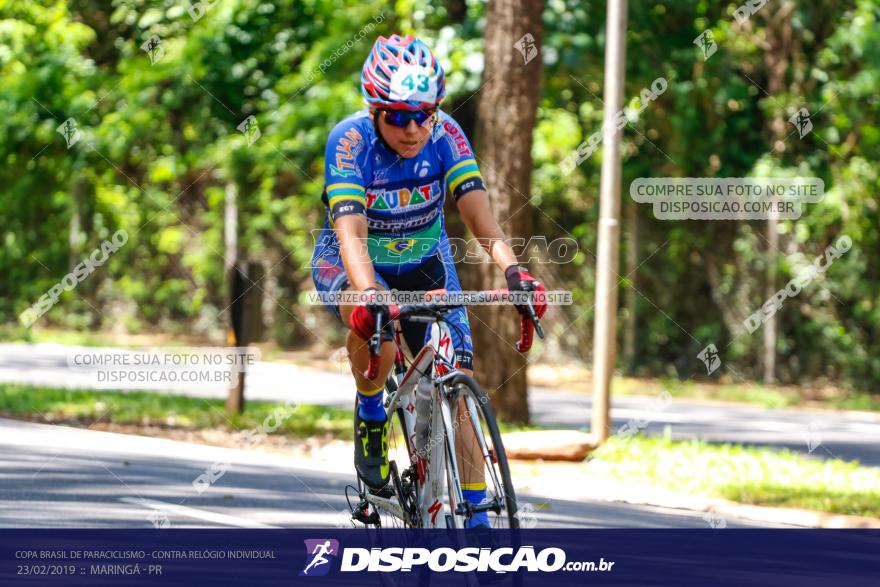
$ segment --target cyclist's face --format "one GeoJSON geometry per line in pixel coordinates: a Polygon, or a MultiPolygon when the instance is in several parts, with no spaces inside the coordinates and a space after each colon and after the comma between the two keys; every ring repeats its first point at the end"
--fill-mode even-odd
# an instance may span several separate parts
{"type": "Polygon", "coordinates": [[[403,158],[412,158],[418,155],[426,143],[431,133],[433,117],[428,119],[421,125],[417,124],[415,120],[410,120],[405,127],[399,127],[389,124],[385,119],[386,112],[382,111],[378,117],[379,129],[384,139],[395,152],[403,158]]]}

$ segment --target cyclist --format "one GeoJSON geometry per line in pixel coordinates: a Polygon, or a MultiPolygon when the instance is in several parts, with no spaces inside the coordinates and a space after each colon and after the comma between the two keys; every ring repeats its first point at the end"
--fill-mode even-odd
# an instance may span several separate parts
{"type": "MultiPolygon", "coordinates": [[[[325,186],[322,198],[327,208],[326,223],[318,236],[312,262],[314,283],[319,292],[330,294],[344,291],[367,292],[393,288],[400,291],[461,290],[445,229],[443,205],[447,192],[453,197],[463,221],[505,275],[510,290],[544,289],[518,262],[494,216],[471,145],[456,121],[437,108],[445,96],[445,72],[427,45],[414,36],[378,37],[362,68],[361,89],[367,107],[339,122],[330,134],[325,150],[325,186]]],[[[383,406],[383,386],[396,354],[392,340],[382,342],[379,375],[371,381],[365,375],[369,361],[369,339],[375,331],[378,304],[329,306],[349,329],[347,347],[357,390],[357,408],[354,415],[356,471],[373,492],[383,489],[389,479],[388,424],[383,406]]],[[[464,498],[476,505],[486,497],[486,486],[480,448],[470,427],[462,425],[456,439],[464,498]]],[[[461,370],[472,375],[473,351],[467,312],[462,307],[449,315],[456,361],[461,370]]],[[[431,336],[426,324],[402,323],[404,339],[410,352],[417,352],[431,336]]],[[[467,523],[471,527],[488,525],[487,513],[479,513],[467,523]]],[[[547,305],[535,304],[540,317],[547,305]]]]}

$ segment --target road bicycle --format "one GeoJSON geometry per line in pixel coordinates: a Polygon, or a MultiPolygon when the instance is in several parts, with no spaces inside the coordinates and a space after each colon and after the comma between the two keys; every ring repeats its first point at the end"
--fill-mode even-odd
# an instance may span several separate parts
{"type": "MultiPolygon", "coordinates": [[[[370,366],[366,374],[369,379],[375,378],[379,363],[379,350],[384,330],[395,320],[428,323],[431,330],[430,340],[415,356],[408,368],[400,343],[400,325],[392,332],[396,346],[395,367],[387,379],[385,408],[389,423],[389,448],[390,480],[380,491],[372,491],[358,478],[357,487],[347,486],[346,494],[352,519],[366,526],[416,528],[463,528],[474,514],[486,511],[492,528],[519,528],[517,501],[507,459],[496,419],[487,395],[475,380],[458,369],[455,362],[451,331],[456,326],[445,319],[445,313],[462,306],[428,302],[388,307],[388,316],[377,316],[377,328],[370,341],[370,366]],[[460,482],[462,454],[456,452],[456,435],[464,432],[465,425],[474,433],[479,452],[463,459],[472,467],[482,467],[487,489],[486,500],[474,505],[463,498],[460,482]],[[357,490],[357,505],[352,504],[349,489],[357,490]]],[[[522,315],[520,339],[515,346],[519,352],[528,352],[535,333],[544,338],[540,322],[529,297],[522,315]]],[[[472,304],[499,301],[507,294],[507,289],[473,293],[468,299],[472,304]]]]}

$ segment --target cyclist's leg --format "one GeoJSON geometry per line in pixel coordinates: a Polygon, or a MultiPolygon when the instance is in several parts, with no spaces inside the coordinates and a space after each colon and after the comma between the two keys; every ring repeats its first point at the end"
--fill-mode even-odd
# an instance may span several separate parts
{"type": "MultiPolygon", "coordinates": [[[[381,362],[375,379],[369,381],[364,374],[368,367],[370,354],[368,341],[363,339],[352,331],[348,331],[346,343],[351,368],[359,393],[381,393],[385,382],[393,364],[395,353],[395,347],[392,340],[384,340],[381,347],[381,362]]],[[[350,316],[354,306],[342,304],[339,308],[340,317],[344,324],[349,324],[350,316]]]]}
{"type": "MultiPolygon", "coordinates": [[[[387,421],[382,403],[384,383],[394,359],[394,346],[391,340],[383,342],[381,349],[382,358],[377,378],[370,381],[363,374],[369,364],[369,347],[368,342],[350,331],[347,338],[347,345],[352,371],[357,387],[358,406],[354,414],[355,450],[355,466],[361,479],[370,487],[378,489],[386,484],[389,476],[388,447],[387,437],[388,431],[387,421]]],[[[318,240],[312,262],[314,282],[318,291],[325,294],[336,294],[349,289],[349,285],[339,253],[339,248],[334,233],[326,228],[318,240]]],[[[328,308],[348,326],[354,305],[336,305],[334,300],[325,300],[328,308]]],[[[381,282],[381,277],[377,275],[377,279],[381,282]]]]}
{"type": "MultiPolygon", "coordinates": [[[[370,352],[368,342],[351,331],[347,335],[347,347],[352,371],[356,384],[357,405],[354,415],[354,462],[358,475],[368,487],[375,491],[382,489],[388,482],[390,474],[388,435],[389,422],[384,410],[384,383],[393,363],[395,350],[392,340],[385,340],[381,346],[381,360],[377,377],[369,381],[364,374],[368,367],[370,352]]],[[[340,316],[348,323],[353,306],[343,307],[340,316]]]]}
{"type": "MultiPolygon", "coordinates": [[[[456,425],[456,454],[463,496],[474,505],[480,503],[486,496],[485,468],[480,445],[472,425],[469,411],[464,400],[460,399],[458,407],[456,425]]],[[[457,329],[453,327],[453,333],[459,330],[461,340],[457,341],[453,335],[460,371],[473,377],[473,358],[469,325],[464,308],[456,311],[457,316],[450,317],[450,322],[456,323],[457,329]]],[[[488,526],[488,514],[484,512],[473,515],[467,527],[484,525],[488,526]]]]}

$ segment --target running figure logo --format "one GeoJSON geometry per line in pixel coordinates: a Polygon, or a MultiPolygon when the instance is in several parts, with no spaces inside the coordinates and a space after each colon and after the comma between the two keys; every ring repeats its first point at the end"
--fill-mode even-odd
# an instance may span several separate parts
{"type": "Polygon", "coordinates": [[[323,576],[329,573],[331,566],[329,563],[339,555],[339,541],[332,539],[305,539],[305,543],[307,558],[306,564],[299,576],[323,576]]]}
{"type": "Polygon", "coordinates": [[[161,60],[165,53],[161,43],[161,39],[156,35],[153,35],[139,47],[148,54],[152,65],[154,65],[161,60]]]}
{"type": "Polygon", "coordinates": [[[57,127],[56,131],[60,133],[64,138],[68,149],[69,149],[79,141],[82,136],[75,119],[71,117],[66,120],[60,125],[57,127]]]}
{"type": "Polygon", "coordinates": [[[717,44],[715,41],[712,31],[708,29],[694,39],[693,44],[700,48],[703,54],[704,61],[708,60],[717,50],[717,44]]]}
{"type": "Polygon", "coordinates": [[[250,115],[236,127],[236,128],[246,136],[248,146],[252,145],[257,140],[261,137],[261,133],[258,124],[257,120],[254,115],[250,115]]]}
{"type": "Polygon", "coordinates": [[[533,35],[529,33],[525,33],[513,46],[522,54],[524,60],[524,64],[528,64],[533,58],[537,56],[539,51],[533,35]]]}
{"type": "Polygon", "coordinates": [[[789,120],[796,128],[801,139],[805,136],[812,130],[813,126],[810,116],[811,116],[810,112],[805,108],[800,108],[796,113],[789,118],[789,120]]]}
{"type": "Polygon", "coordinates": [[[720,354],[714,344],[710,344],[702,350],[697,356],[704,364],[707,369],[707,375],[711,375],[721,364],[720,354]]]}

